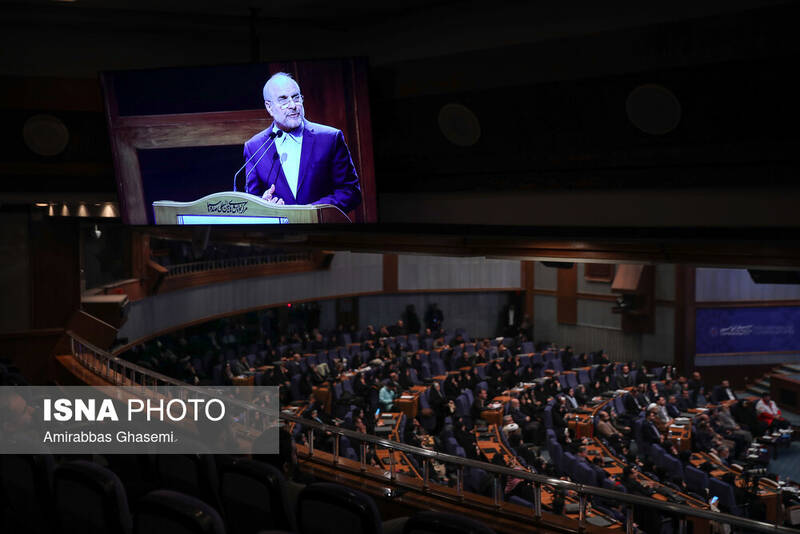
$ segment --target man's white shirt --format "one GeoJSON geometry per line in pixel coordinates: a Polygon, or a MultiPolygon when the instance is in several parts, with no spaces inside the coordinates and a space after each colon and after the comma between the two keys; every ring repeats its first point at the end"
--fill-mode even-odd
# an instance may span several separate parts
{"type": "MultiPolygon", "coordinates": [[[[299,169],[303,137],[303,130],[304,126],[302,125],[292,132],[285,132],[281,137],[276,139],[276,150],[279,155],[281,165],[288,184],[295,198],[297,198],[298,191],[299,169]]],[[[277,126],[273,126],[273,131],[278,131],[277,126]]]]}

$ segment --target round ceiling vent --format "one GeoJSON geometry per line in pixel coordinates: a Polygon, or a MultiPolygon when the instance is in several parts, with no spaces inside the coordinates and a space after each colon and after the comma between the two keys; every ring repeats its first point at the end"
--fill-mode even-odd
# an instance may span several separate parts
{"type": "Polygon", "coordinates": [[[45,156],[54,156],[63,152],[67,145],[69,140],[69,132],[65,124],[59,119],[51,115],[41,114],[37,114],[27,119],[23,128],[23,138],[26,145],[31,151],[38,155],[45,156]]]}
{"type": "Polygon", "coordinates": [[[447,140],[456,145],[464,147],[474,145],[480,137],[481,132],[479,120],[471,110],[460,104],[452,103],[448,103],[441,108],[438,115],[438,124],[441,131],[447,140]]]}
{"type": "Polygon", "coordinates": [[[678,126],[681,118],[681,106],[676,96],[668,89],[662,86],[654,84],[647,84],[635,88],[629,95],[626,102],[626,110],[629,120],[639,129],[646,133],[653,135],[662,135],[670,132],[678,126]]]}

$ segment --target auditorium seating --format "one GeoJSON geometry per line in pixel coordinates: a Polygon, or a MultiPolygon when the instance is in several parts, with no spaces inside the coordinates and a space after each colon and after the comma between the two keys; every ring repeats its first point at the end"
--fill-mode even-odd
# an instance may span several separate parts
{"type": "Polygon", "coordinates": [[[366,494],[343,485],[331,483],[315,483],[307,486],[299,493],[297,505],[297,527],[299,534],[328,534],[332,532],[345,532],[353,534],[382,534],[383,529],[380,515],[373,499],[366,494]]]}
{"type": "MultiPolygon", "coordinates": [[[[620,416],[627,416],[622,423],[633,427],[633,437],[637,441],[640,460],[647,464],[646,454],[659,469],[652,469],[657,475],[647,472],[643,474],[656,481],[660,477],[664,483],[679,482],[685,478],[689,489],[702,495],[705,488],[711,484],[706,475],[690,466],[684,467],[680,460],[670,455],[658,444],[650,446],[641,439],[642,413],[626,413],[626,401],[631,399],[625,394],[614,397],[603,409],[610,412],[612,407],[620,416]]],[[[544,422],[547,429],[546,447],[551,461],[558,472],[566,474],[579,483],[607,487],[622,491],[626,489],[603,476],[592,466],[578,459],[556,441],[552,428],[552,404],[544,409],[544,422]]],[[[598,368],[580,368],[564,373],[561,369],[582,365],[576,357],[567,360],[566,353],[550,350],[534,353],[532,344],[529,351],[518,355],[519,368],[510,370],[520,376],[525,365],[543,363],[565,389],[588,383],[598,368]]],[[[434,377],[441,381],[441,376],[456,370],[464,362],[457,362],[446,349],[438,349],[418,354],[419,375],[413,367],[410,372],[412,384],[430,383],[434,377]]],[[[455,416],[469,420],[475,395],[480,389],[489,389],[496,392],[494,380],[489,379],[478,384],[474,389],[464,388],[455,399],[455,416]]],[[[341,406],[336,402],[344,394],[353,392],[352,381],[328,383],[334,407],[333,414],[350,424],[352,405],[341,406]]],[[[335,365],[332,359],[343,354],[368,354],[357,343],[345,348],[335,348],[319,351],[314,356],[303,356],[305,365],[313,365],[317,362],[335,365]]],[[[422,427],[430,432],[436,427],[436,416],[429,412],[428,390],[420,393],[417,416],[422,427]]],[[[465,451],[452,434],[445,431],[436,442],[437,448],[451,454],[465,457],[465,451]]],[[[481,470],[466,470],[464,482],[466,491],[481,492],[487,474],[481,470]]],[[[340,454],[346,458],[358,460],[357,450],[346,437],[340,441],[340,454]]],[[[295,372],[291,379],[291,400],[305,401],[300,391],[302,376],[295,372]]],[[[399,337],[386,342],[398,351],[404,345],[411,346],[413,339],[399,337]]],[[[518,451],[511,448],[504,433],[499,433],[499,439],[515,455],[518,451]]],[[[371,396],[377,396],[377,391],[369,390],[367,412],[373,412],[371,396]]],[[[610,366],[617,375],[622,372],[622,364],[616,362],[610,366]]],[[[486,379],[486,366],[477,366],[477,375],[486,379]]],[[[736,505],[731,494],[729,499],[720,497],[727,507],[736,505]]],[[[477,349],[471,342],[464,346],[464,351],[469,354],[477,349]]],[[[375,368],[374,372],[386,382],[388,373],[375,368]]],[[[602,359],[602,351],[589,355],[594,362],[602,359]]],[[[498,343],[495,339],[493,353],[500,358],[506,354],[497,354],[498,343]]],[[[637,378],[642,371],[633,368],[632,377],[637,378]]],[[[725,486],[717,486],[718,491],[727,492],[725,486]]],[[[401,423],[399,427],[401,441],[404,434],[401,423]]],[[[516,461],[525,466],[523,459],[517,456],[516,461]]],[[[461,347],[456,347],[453,356],[461,352],[461,347]]],[[[505,386],[509,386],[513,377],[509,376],[505,386]]],[[[632,457],[620,457],[624,463],[632,457]]],[[[676,488],[686,494],[687,488],[676,488]]],[[[651,471],[649,465],[642,471],[651,471]]],[[[618,454],[612,448],[612,455],[618,454]]],[[[638,452],[634,446],[632,453],[638,452]]],[[[506,401],[506,414],[509,405],[506,401]]]]}
{"type": "Polygon", "coordinates": [[[79,460],[62,464],[54,470],[53,489],[56,521],[59,534],[130,534],[132,530],[132,520],[125,490],[118,477],[110,470],[88,461],[79,460]]]}
{"type": "Polygon", "coordinates": [[[711,495],[719,497],[719,506],[722,511],[726,510],[730,513],[736,515],[742,515],[742,512],[735,499],[733,487],[729,484],[715,477],[709,477],[708,484],[708,490],[711,495]]]}
{"type": "Polygon", "coordinates": [[[293,519],[290,511],[285,480],[282,473],[274,467],[261,462],[244,459],[238,459],[220,468],[220,495],[227,525],[227,534],[251,534],[260,530],[293,530],[293,519]]]}
{"type": "Polygon", "coordinates": [[[50,455],[10,455],[0,455],[0,489],[1,507],[5,509],[3,515],[12,531],[35,534],[43,534],[51,531],[53,515],[48,511],[52,508],[53,473],[56,466],[54,458],[50,455]]]}
{"type": "Polygon", "coordinates": [[[703,494],[708,486],[708,475],[704,472],[692,466],[687,465],[684,469],[684,473],[687,486],[692,493],[703,494]]]}
{"type": "Polygon", "coordinates": [[[679,459],[666,453],[663,457],[662,467],[671,480],[682,480],[684,477],[684,473],[683,466],[679,459]]]}
{"type": "Polygon", "coordinates": [[[597,476],[595,472],[586,462],[578,461],[573,467],[571,476],[574,480],[574,481],[582,484],[596,486],[598,485],[597,476]]]}
{"type": "Polygon", "coordinates": [[[425,511],[416,514],[408,519],[405,524],[403,530],[403,534],[495,534],[492,529],[481,523],[460,515],[441,512],[425,511]]]}
{"type": "Polygon", "coordinates": [[[134,534],[226,534],[225,526],[219,513],[212,507],[201,500],[191,496],[170,490],[157,490],[148,494],[140,501],[137,513],[134,518],[134,534]]]}
{"type": "Polygon", "coordinates": [[[155,455],[156,469],[161,488],[173,490],[191,495],[219,509],[218,480],[217,467],[214,456],[206,454],[175,454],[173,455],[155,455]]]}

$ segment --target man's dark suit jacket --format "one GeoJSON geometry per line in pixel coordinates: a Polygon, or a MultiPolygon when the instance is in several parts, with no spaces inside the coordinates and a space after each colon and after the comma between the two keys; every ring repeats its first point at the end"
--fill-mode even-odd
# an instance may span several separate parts
{"type": "Polygon", "coordinates": [[[616,378],[616,382],[617,388],[621,389],[635,385],[632,374],[628,374],[627,376],[619,374],[616,378]]]}
{"type": "Polygon", "coordinates": [[[666,407],[668,415],[673,418],[679,417],[680,415],[680,410],[678,406],[673,404],[667,403],[665,407],[666,407]]]}
{"type": "Polygon", "coordinates": [[[650,443],[660,443],[660,433],[650,421],[644,421],[642,428],[642,438],[645,442],[650,443]]]}
{"type": "MultiPolygon", "coordinates": [[[[717,403],[729,400],[728,396],[725,390],[722,386],[715,386],[715,387],[712,393],[712,402],[717,403]]],[[[735,399],[737,399],[737,396],[731,387],[731,391],[735,399]]]]}
{"type": "MultiPolygon", "coordinates": [[[[286,205],[323,204],[333,204],[346,213],[357,207],[361,201],[361,193],[358,177],[350,154],[341,131],[331,127],[311,122],[305,120],[298,177],[297,197],[293,195],[286,178],[274,143],[270,142],[268,150],[261,149],[246,167],[246,192],[261,197],[266,190],[275,185],[274,195],[282,199],[286,205]]],[[[273,125],[270,126],[247,141],[244,147],[244,157],[246,161],[257,152],[273,130],[273,125]]]]}

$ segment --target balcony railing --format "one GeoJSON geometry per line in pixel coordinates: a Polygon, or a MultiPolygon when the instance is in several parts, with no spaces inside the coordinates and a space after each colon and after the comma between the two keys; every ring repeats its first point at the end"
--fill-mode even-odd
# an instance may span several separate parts
{"type": "Polygon", "coordinates": [[[296,262],[309,261],[312,259],[312,252],[294,252],[292,253],[287,253],[242,257],[227,258],[211,260],[190,262],[165,266],[168,270],[167,277],[179,276],[193,273],[210,271],[222,269],[228,269],[296,262]]]}
{"type": "MultiPolygon", "coordinates": [[[[499,490],[500,476],[514,477],[530,482],[535,494],[531,509],[531,518],[542,522],[542,492],[544,487],[576,493],[579,503],[579,529],[584,530],[590,504],[587,497],[595,497],[623,503],[626,508],[625,532],[633,534],[633,506],[644,506],[679,518],[680,532],[687,533],[686,522],[688,517],[703,519],[752,532],[783,534],[796,534],[799,530],[704,509],[658,501],[654,499],[602,488],[575,483],[528,472],[451,455],[333,426],[281,412],[280,419],[289,423],[299,424],[307,434],[307,453],[309,458],[314,457],[314,443],[316,433],[333,435],[332,465],[338,465],[341,459],[339,442],[342,436],[361,442],[359,457],[361,472],[367,469],[367,443],[390,452],[399,451],[422,459],[423,489],[429,489],[432,485],[429,476],[432,461],[453,465],[457,474],[456,492],[460,498],[464,493],[464,468],[479,468],[493,476],[494,486],[493,497],[495,506],[500,506],[502,500],[499,490]]],[[[88,369],[113,384],[151,389],[155,392],[160,385],[177,385],[204,394],[203,390],[124,360],[88,343],[69,330],[72,352],[76,360],[88,369]]],[[[265,429],[264,421],[255,414],[264,413],[262,408],[239,401],[244,414],[242,425],[259,425],[252,430],[259,433],[265,429]]],[[[413,489],[419,489],[398,477],[392,462],[388,477],[396,484],[413,489]]]]}
{"type": "MultiPolygon", "coordinates": [[[[142,395],[154,398],[163,393],[163,386],[180,386],[182,391],[191,392],[197,398],[211,398],[216,396],[209,393],[208,388],[196,387],[138,365],[98,348],[71,331],[67,331],[70,341],[72,355],[81,365],[110,384],[140,389],[142,395]]],[[[241,427],[251,434],[258,435],[271,426],[277,426],[276,420],[270,421],[269,414],[264,408],[233,398],[225,399],[238,410],[238,421],[241,427]]]]}

